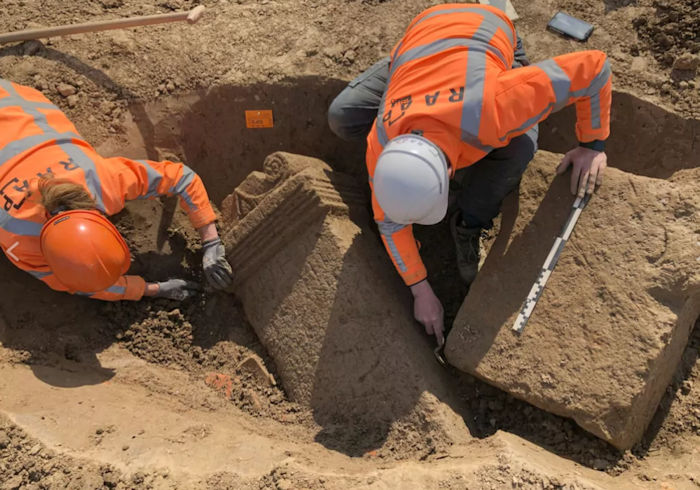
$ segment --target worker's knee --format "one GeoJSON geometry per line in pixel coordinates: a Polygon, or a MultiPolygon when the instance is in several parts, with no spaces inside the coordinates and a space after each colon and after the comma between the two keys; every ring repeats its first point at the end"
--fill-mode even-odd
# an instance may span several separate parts
{"type": "Polygon", "coordinates": [[[377,114],[382,97],[386,88],[389,69],[389,57],[379,61],[350,82],[346,88],[334,99],[328,110],[328,124],[332,131],[342,139],[350,141],[357,141],[365,139],[370,131],[377,114]]]}
{"type": "Polygon", "coordinates": [[[528,165],[532,160],[537,149],[537,131],[536,127],[526,133],[517,137],[512,140],[507,147],[498,150],[498,154],[493,156],[499,161],[498,169],[494,168],[494,172],[498,172],[498,177],[494,179],[494,194],[502,198],[517,187],[528,165]]]}
{"type": "Polygon", "coordinates": [[[327,116],[330,129],[339,137],[344,140],[351,140],[355,139],[352,130],[351,119],[349,116],[349,108],[347,102],[347,94],[348,88],[345,88],[332,102],[329,107],[327,116]]]}
{"type": "Polygon", "coordinates": [[[508,172],[517,174],[518,178],[522,174],[529,163],[533,158],[538,148],[537,144],[538,134],[538,126],[535,126],[526,133],[514,138],[505,149],[507,153],[507,158],[510,163],[508,172]]]}
{"type": "Polygon", "coordinates": [[[347,141],[363,141],[367,136],[370,131],[377,112],[377,108],[372,106],[368,107],[364,101],[358,98],[358,94],[355,88],[348,86],[333,101],[329,107],[328,112],[328,123],[331,130],[340,138],[347,141]]]}
{"type": "Polygon", "coordinates": [[[525,167],[533,158],[537,150],[537,144],[536,140],[525,137],[519,139],[516,143],[516,147],[514,151],[514,157],[517,161],[519,166],[525,167]]]}

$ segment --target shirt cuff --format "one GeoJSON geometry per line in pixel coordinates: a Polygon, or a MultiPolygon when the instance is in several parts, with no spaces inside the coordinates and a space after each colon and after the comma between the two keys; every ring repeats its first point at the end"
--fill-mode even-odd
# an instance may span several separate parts
{"type": "Polygon", "coordinates": [[[605,150],[605,140],[594,140],[590,142],[580,142],[579,145],[580,146],[597,151],[602,152],[605,150]]]}
{"type": "Polygon", "coordinates": [[[427,280],[427,274],[425,277],[412,283],[411,284],[407,283],[406,284],[409,288],[418,284],[426,280],[427,280]]]}

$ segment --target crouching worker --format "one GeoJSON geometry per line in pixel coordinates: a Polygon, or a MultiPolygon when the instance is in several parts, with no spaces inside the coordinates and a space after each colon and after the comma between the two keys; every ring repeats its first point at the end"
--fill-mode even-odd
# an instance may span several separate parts
{"type": "Polygon", "coordinates": [[[129,249],[124,239],[107,217],[120,212],[128,200],[177,195],[193,226],[201,236],[204,252],[204,275],[211,286],[218,289],[226,288],[232,281],[232,272],[215,225],[215,215],[200,177],[184,164],[169,162],[137,161],[119,157],[103,158],[84,140],[64,114],[38,91],[0,79],[0,245],[11,262],[54,289],[104,300],[140,300],[144,295],[183,300],[195,294],[200,285],[180,278],[162,282],[147,282],[139,276],[125,275],[131,262],[129,249]]]}
{"type": "Polygon", "coordinates": [[[344,140],[367,140],[367,163],[375,219],[394,266],[414,295],[414,317],[443,344],[443,306],[432,290],[412,229],[412,224],[431,225],[440,222],[447,214],[449,181],[458,170],[466,181],[456,199],[458,211],[449,219],[456,248],[457,266],[464,281],[470,284],[478,272],[480,230],[490,228],[505,196],[516,188],[537,147],[537,124],[553,112],[575,103],[577,120],[575,129],[579,145],[567,153],[556,172],[562,173],[572,166],[571,191],[580,195],[593,192],[606,167],[605,142],[609,135],[611,96],[611,70],[604,52],[584,51],[560,56],[529,65],[510,19],[502,11],[490,6],[471,4],[443,4],[428,9],[414,19],[388,59],[382,60],[351,82],[332,103],[328,112],[330,128],[344,140]]]}

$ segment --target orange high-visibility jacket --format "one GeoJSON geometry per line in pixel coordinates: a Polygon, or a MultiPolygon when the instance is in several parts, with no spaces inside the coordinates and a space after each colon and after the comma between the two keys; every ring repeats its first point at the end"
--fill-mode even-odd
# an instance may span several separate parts
{"type": "MultiPolygon", "coordinates": [[[[597,51],[586,51],[558,56],[526,67],[511,69],[516,41],[515,27],[503,12],[490,6],[470,4],[443,4],[424,11],[411,22],[405,34],[392,51],[388,84],[375,121],[367,140],[368,145],[366,158],[371,186],[377,160],[385,144],[398,135],[417,132],[435,143],[444,151],[454,171],[477,162],[493,149],[506,146],[512,138],[522,134],[553,112],[575,102],[577,118],[576,133],[580,143],[598,145],[608,138],[611,100],[611,69],[604,53],[597,51]]],[[[411,226],[393,223],[385,215],[373,194],[372,205],[383,241],[396,268],[407,285],[422,281],[427,276],[411,226]]]]}
{"type": "MultiPolygon", "coordinates": [[[[164,195],[178,195],[194,227],[198,228],[214,221],[215,215],[202,182],[195,172],[181,163],[132,160],[125,158],[102,158],[78,133],[74,126],[62,112],[38,91],[0,79],[0,245],[11,262],[56,290],[67,290],[54,276],[41,253],[39,236],[43,225],[47,220],[46,212],[36,198],[38,180],[43,177],[65,178],[85,186],[95,199],[98,209],[107,215],[113,215],[122,210],[126,200],[153,198],[164,195]]],[[[87,295],[93,298],[107,300],[138,300],[143,296],[145,285],[144,278],[126,274],[107,290],[87,295]]]]}

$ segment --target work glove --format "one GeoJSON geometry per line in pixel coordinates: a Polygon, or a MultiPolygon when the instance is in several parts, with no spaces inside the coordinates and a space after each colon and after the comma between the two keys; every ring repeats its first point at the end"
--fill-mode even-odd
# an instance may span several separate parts
{"type": "Polygon", "coordinates": [[[197,294],[201,289],[200,285],[194,282],[181,279],[171,279],[164,282],[158,282],[158,291],[153,297],[165,298],[180,301],[190,298],[197,294]]]}
{"type": "Polygon", "coordinates": [[[210,286],[216,289],[224,289],[232,284],[232,279],[233,271],[225,256],[225,249],[219,237],[207,241],[203,243],[203,269],[205,277],[210,286]]]}

